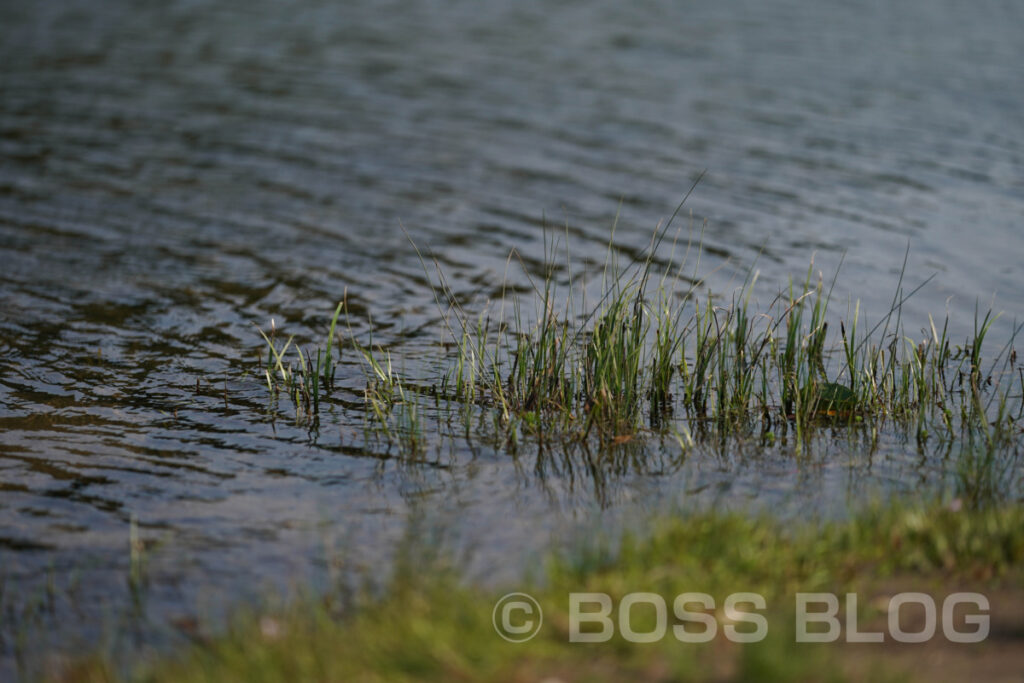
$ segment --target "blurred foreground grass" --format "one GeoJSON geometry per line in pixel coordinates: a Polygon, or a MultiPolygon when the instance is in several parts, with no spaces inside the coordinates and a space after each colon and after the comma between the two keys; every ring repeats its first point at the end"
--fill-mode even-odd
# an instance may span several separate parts
{"type": "MultiPolygon", "coordinates": [[[[987,661],[989,677],[1014,676],[1024,656],[1024,580],[1024,508],[1017,504],[971,511],[957,500],[945,505],[871,507],[846,520],[792,522],[728,512],[704,512],[663,517],[639,534],[590,542],[587,548],[551,554],[543,575],[522,585],[484,588],[468,583],[444,556],[413,541],[403,551],[383,589],[336,593],[300,600],[277,612],[239,612],[227,631],[203,638],[182,652],[142,664],[126,677],[100,655],[84,658],[60,673],[61,681],[289,681],[878,680],[903,680],[912,662],[916,677],[944,681],[987,661]],[[940,620],[936,635],[925,644],[893,643],[884,611],[889,596],[900,591],[924,592],[934,599],[940,620]],[[984,643],[954,644],[944,638],[941,617],[944,598],[958,591],[977,591],[990,599],[991,633],[984,643]],[[652,643],[629,643],[622,637],[617,608],[625,594],[651,592],[663,597],[669,613],[666,636],[652,643]],[[838,595],[842,633],[838,643],[796,643],[796,593],[823,592],[838,595]],[[508,643],[497,634],[491,618],[496,601],[507,591],[524,591],[535,597],[543,611],[543,623],[536,637],[524,643],[508,643]],[[605,592],[612,599],[614,637],[602,643],[570,642],[570,593],[605,592]],[[718,635],[708,643],[680,643],[674,636],[673,599],[686,591],[711,595],[708,624],[688,623],[689,633],[714,628],[718,635]],[[749,633],[753,627],[722,608],[726,597],[737,592],[756,592],[766,599],[765,609],[741,608],[765,617],[767,636],[758,643],[738,644],[725,637],[725,625],[749,633]],[[847,644],[844,593],[856,593],[859,630],[884,632],[884,644],[847,644]]],[[[641,604],[630,610],[632,630],[644,634],[654,629],[655,608],[641,604]]],[[[960,614],[957,629],[969,633],[960,614]]]]}

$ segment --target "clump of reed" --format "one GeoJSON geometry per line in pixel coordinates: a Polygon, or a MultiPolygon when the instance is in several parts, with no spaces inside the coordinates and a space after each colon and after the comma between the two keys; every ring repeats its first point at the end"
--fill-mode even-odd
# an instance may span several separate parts
{"type": "MultiPolygon", "coordinates": [[[[324,347],[316,349],[315,354],[308,352],[304,353],[291,334],[278,349],[277,328],[273,318],[269,335],[262,330],[258,330],[265,343],[267,361],[263,362],[263,353],[259,353],[259,362],[270,396],[274,400],[283,395],[289,398],[295,406],[296,420],[302,421],[315,419],[319,412],[321,393],[328,393],[333,386],[337,364],[332,353],[338,319],[344,307],[344,300],[336,306],[324,347]],[[288,357],[289,348],[293,350],[293,360],[288,357]]],[[[339,361],[341,351],[338,346],[339,361]]]]}
{"type": "Polygon", "coordinates": [[[336,306],[324,345],[304,353],[292,334],[279,347],[277,327],[272,318],[270,334],[259,330],[265,343],[266,361],[261,350],[259,362],[271,399],[277,401],[282,395],[290,399],[294,407],[296,421],[315,427],[319,416],[321,397],[329,394],[334,385],[337,366],[341,361],[341,344],[335,344],[339,319],[345,313],[351,344],[362,362],[365,384],[362,395],[366,419],[366,434],[378,436],[398,445],[405,454],[421,454],[425,447],[422,422],[418,405],[407,383],[393,367],[390,353],[373,342],[372,335],[367,345],[360,344],[352,330],[348,315],[347,293],[336,306]]]}
{"type": "MultiPolygon", "coordinates": [[[[918,342],[907,332],[901,307],[920,287],[904,292],[905,257],[890,310],[866,333],[858,304],[837,325],[829,309],[838,271],[829,282],[811,264],[804,278],[776,295],[767,307],[759,310],[754,290],[759,275],[753,268],[726,303],[705,291],[696,271],[684,277],[685,260],[655,269],[654,252],[665,243],[665,230],[657,231],[644,255],[620,270],[611,244],[597,304],[574,311],[575,285],[570,278],[567,295],[559,296],[551,254],[544,282],[534,286],[537,306],[529,319],[516,298],[510,323],[502,315],[470,316],[440,276],[438,300],[452,333],[454,357],[441,384],[451,402],[494,412],[507,429],[580,440],[596,437],[601,442],[621,442],[645,431],[712,431],[725,436],[759,426],[763,430],[794,430],[799,438],[808,428],[823,423],[893,420],[913,427],[918,438],[958,438],[968,433],[985,435],[986,444],[1014,433],[1020,420],[1024,375],[1017,366],[1012,338],[990,362],[982,358],[982,347],[996,316],[991,311],[977,317],[973,336],[957,347],[950,341],[948,319],[938,328],[932,319],[918,342]]],[[[701,254],[690,240],[685,252],[701,254]]]]}
{"type": "MultiPolygon", "coordinates": [[[[476,311],[454,294],[436,260],[432,266],[410,239],[434,288],[434,295],[445,329],[441,370],[429,389],[401,377],[385,348],[350,338],[367,378],[363,398],[369,431],[414,454],[424,451],[424,422],[420,410],[432,397],[436,413],[450,411],[459,417],[468,438],[475,418],[487,417],[501,439],[514,446],[522,436],[617,445],[645,433],[672,434],[684,447],[694,444],[693,435],[794,434],[797,451],[807,433],[818,425],[891,421],[912,429],[919,442],[964,440],[967,436],[986,453],[1007,447],[1020,435],[1024,370],[1017,363],[1014,343],[1019,326],[992,360],[982,357],[996,314],[976,312],[973,335],[957,346],[950,338],[948,318],[939,327],[931,317],[919,337],[909,334],[902,314],[904,303],[929,281],[905,292],[906,255],[889,309],[867,332],[858,301],[838,321],[829,310],[839,270],[828,281],[811,260],[806,274],[761,306],[755,294],[759,271],[752,267],[729,297],[713,296],[699,275],[702,246],[692,227],[680,261],[674,255],[683,245],[679,232],[667,239],[673,218],[654,232],[646,249],[621,266],[612,231],[596,303],[586,303],[586,281],[574,277],[566,233],[564,268],[558,240],[545,232],[545,267],[540,281],[531,279],[534,309],[528,314],[529,296],[506,296],[476,311]]],[[[322,390],[333,382],[332,342],[344,299],[334,311],[325,351],[305,354],[289,339],[278,350],[273,330],[263,335],[268,351],[264,372],[271,395],[288,394],[300,414],[316,416],[322,390]],[[293,347],[296,364],[284,362],[288,349],[293,347]]]]}
{"type": "Polygon", "coordinates": [[[396,443],[406,455],[421,455],[425,447],[422,423],[416,398],[393,367],[390,353],[379,346],[374,347],[372,340],[365,347],[357,342],[352,334],[354,348],[358,351],[363,361],[365,384],[363,395],[366,412],[366,433],[384,437],[389,443],[396,443]]]}

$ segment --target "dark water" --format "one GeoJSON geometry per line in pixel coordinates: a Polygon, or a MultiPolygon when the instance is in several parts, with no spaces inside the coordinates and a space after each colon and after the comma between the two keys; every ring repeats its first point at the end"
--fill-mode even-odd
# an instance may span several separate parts
{"type": "MultiPolygon", "coordinates": [[[[968,329],[976,300],[1006,312],[992,336],[1004,336],[1024,310],[1024,70],[1024,5],[1003,1],[629,3],[516,1],[218,3],[197,2],[3,3],[0,20],[0,574],[5,582],[2,646],[7,663],[32,605],[46,604],[48,575],[61,587],[53,612],[39,619],[57,640],[91,639],[97,613],[116,621],[127,598],[129,525],[136,518],[148,557],[147,607],[157,622],[334,571],[382,566],[410,516],[442,519],[475,552],[474,571],[488,579],[517,575],[531,552],[601,508],[609,518],[688,497],[827,510],[868,492],[927,489],[940,469],[895,434],[884,434],[873,456],[843,433],[808,461],[780,452],[707,453],[683,461],[669,450],[599,476],[466,446],[415,464],[361,442],[361,370],[349,353],[317,434],[268,408],[266,389],[252,373],[261,328],[274,323],[308,342],[323,335],[332,308],[347,288],[357,335],[371,330],[413,374],[435,353],[441,325],[420,264],[401,230],[438,257],[455,292],[469,300],[498,296],[512,247],[531,264],[543,256],[542,225],[569,226],[576,261],[601,261],[616,212],[621,214],[616,245],[641,248],[704,168],[709,172],[687,204],[698,226],[707,217],[705,268],[712,290],[726,295],[755,261],[766,298],[814,260],[829,273],[846,253],[837,299],[859,298],[869,314],[887,311],[908,243],[907,281],[938,277],[907,304],[905,315],[926,325],[928,312],[968,329]]],[[[507,276],[521,287],[528,280],[514,267],[507,276]]]]}

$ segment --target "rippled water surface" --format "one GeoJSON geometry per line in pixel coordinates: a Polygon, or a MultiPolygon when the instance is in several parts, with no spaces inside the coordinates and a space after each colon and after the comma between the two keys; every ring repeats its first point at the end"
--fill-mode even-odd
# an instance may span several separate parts
{"type": "Polygon", "coordinates": [[[500,296],[503,279],[522,290],[530,280],[507,256],[514,247],[537,276],[545,223],[567,231],[578,267],[601,262],[617,214],[616,246],[639,250],[705,168],[678,225],[706,223],[704,266],[712,291],[725,296],[756,262],[765,299],[814,261],[828,272],[846,254],[836,295],[878,315],[888,309],[908,244],[907,284],[937,277],[908,303],[904,315],[925,325],[929,311],[968,330],[976,301],[1006,312],[992,334],[1004,337],[1024,308],[1024,117],[1024,5],[998,1],[809,2],[530,1],[336,2],[56,2],[0,6],[0,570],[9,622],[51,576],[62,586],[58,635],[93,640],[96,614],[116,615],[127,595],[129,525],[134,517],[146,548],[149,605],[158,620],[186,615],[212,596],[230,601],[328,572],[338,563],[356,569],[382,564],[411,516],[442,519],[474,553],[477,572],[491,578],[516,574],[532,552],[572,524],[690,497],[829,510],[862,491],[916,490],[942,469],[891,433],[869,457],[844,433],[809,460],[754,448],[679,457],[668,450],[589,471],[557,459],[519,458],[466,444],[413,463],[362,440],[362,370],[350,352],[338,370],[338,385],[316,431],[271,408],[254,361],[269,321],[307,342],[323,337],[334,305],[347,289],[356,336],[371,332],[411,374],[425,377],[443,328],[426,277],[401,228],[438,259],[454,291],[468,302],[500,296]]]}

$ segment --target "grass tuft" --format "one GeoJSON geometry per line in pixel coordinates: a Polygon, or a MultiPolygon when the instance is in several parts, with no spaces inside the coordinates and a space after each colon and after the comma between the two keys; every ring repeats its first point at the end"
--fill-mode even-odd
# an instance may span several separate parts
{"type": "MultiPolygon", "coordinates": [[[[948,318],[939,325],[930,317],[921,337],[909,334],[902,307],[929,279],[905,292],[906,254],[889,310],[866,332],[859,301],[838,321],[829,309],[840,268],[828,280],[811,262],[804,276],[760,306],[755,292],[759,274],[753,267],[727,299],[704,290],[699,271],[702,248],[690,236],[682,260],[675,262],[678,230],[669,250],[666,238],[670,223],[654,232],[647,248],[626,261],[610,239],[597,302],[586,305],[587,281],[573,277],[567,234],[563,267],[558,242],[545,230],[545,266],[539,283],[523,268],[532,285],[532,296],[512,295],[474,311],[456,296],[435,259],[432,270],[417,246],[412,244],[429,279],[445,331],[441,369],[427,392],[395,370],[390,353],[372,341],[361,344],[349,333],[367,379],[363,402],[370,430],[413,455],[424,452],[424,409],[432,398],[431,419],[459,423],[467,440],[486,432],[514,451],[525,434],[541,444],[551,441],[615,446],[646,435],[672,437],[685,448],[708,436],[717,439],[756,432],[782,438],[792,433],[796,454],[820,425],[892,423],[910,431],[920,443],[968,445],[985,462],[999,461],[998,452],[1018,449],[1023,410],[1024,372],[1016,363],[1015,336],[992,358],[986,357],[988,336],[998,314],[976,310],[973,334],[960,345],[951,343],[948,318]],[[654,258],[663,244],[670,253],[668,261],[654,258]]],[[[303,353],[290,336],[279,349],[273,325],[269,335],[261,331],[268,352],[263,371],[271,396],[289,395],[299,416],[316,417],[323,387],[331,387],[336,364],[332,346],[339,316],[348,297],[335,310],[324,352],[303,353]]],[[[981,492],[994,488],[980,483],[967,455],[961,477],[981,492]]]]}

